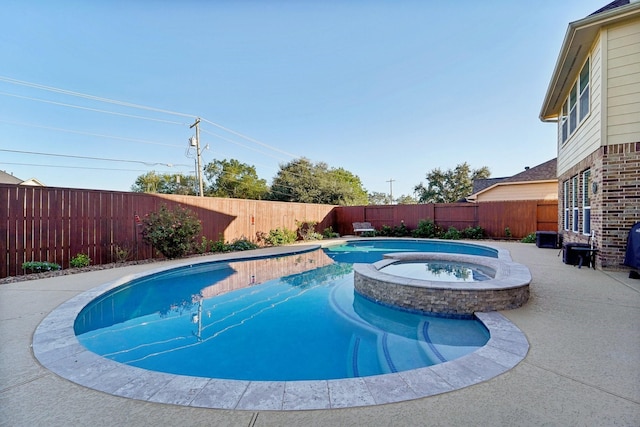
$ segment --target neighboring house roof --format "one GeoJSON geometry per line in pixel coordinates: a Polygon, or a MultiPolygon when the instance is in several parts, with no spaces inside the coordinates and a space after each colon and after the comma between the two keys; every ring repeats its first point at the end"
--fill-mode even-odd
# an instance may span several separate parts
{"type": "Polygon", "coordinates": [[[542,121],[555,121],[560,114],[563,102],[566,98],[574,80],[572,77],[576,75],[589,54],[591,46],[602,27],[614,24],[633,17],[640,14],[640,1],[634,0],[615,0],[587,17],[569,24],[562,46],[539,116],[542,121]]]}
{"type": "Polygon", "coordinates": [[[506,179],[506,177],[502,177],[500,178],[496,178],[478,179],[473,181],[473,185],[472,194],[478,193],[479,192],[496,184],[501,181],[502,181],[506,179]]]}
{"type": "Polygon", "coordinates": [[[4,171],[0,171],[0,184],[11,184],[22,185],[41,186],[45,185],[36,178],[31,178],[27,180],[22,180],[4,171]]]}
{"type": "Polygon", "coordinates": [[[536,181],[542,181],[557,180],[557,157],[532,168],[529,168],[522,172],[505,179],[500,182],[502,183],[527,182],[536,181]]]}
{"type": "Polygon", "coordinates": [[[23,181],[22,180],[17,178],[11,174],[7,173],[4,171],[0,171],[0,183],[7,184],[19,184],[23,181]]]}
{"type": "Polygon", "coordinates": [[[470,200],[475,200],[478,194],[480,194],[499,186],[520,183],[542,182],[557,181],[557,157],[532,168],[526,168],[524,171],[510,177],[478,180],[474,181],[473,186],[474,184],[473,194],[466,199],[470,200]]]}
{"type": "Polygon", "coordinates": [[[31,178],[27,180],[21,182],[20,185],[31,186],[45,186],[44,184],[37,179],[35,178],[31,178]]]}

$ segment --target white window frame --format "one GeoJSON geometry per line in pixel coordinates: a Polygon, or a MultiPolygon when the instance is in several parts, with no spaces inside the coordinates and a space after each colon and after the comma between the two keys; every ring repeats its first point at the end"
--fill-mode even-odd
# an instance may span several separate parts
{"type": "Polygon", "coordinates": [[[563,227],[565,231],[569,231],[570,229],[570,181],[566,180],[563,184],[563,205],[564,210],[563,223],[563,227]]]}
{"type": "Polygon", "coordinates": [[[588,57],[580,72],[577,83],[579,98],[578,102],[579,106],[579,122],[582,123],[586,118],[589,115],[590,109],[590,60],[588,57]]]}
{"type": "Polygon", "coordinates": [[[577,233],[579,230],[579,219],[578,192],[579,190],[578,175],[571,178],[572,195],[571,193],[572,217],[572,231],[577,233]]]}
{"type": "Polygon", "coordinates": [[[585,121],[590,112],[590,87],[591,77],[590,58],[587,58],[568,94],[562,106],[560,119],[558,123],[561,142],[564,143],[574,135],[581,123],[585,121]]]}
{"type": "Polygon", "coordinates": [[[569,130],[568,125],[569,127],[568,116],[568,102],[565,102],[562,107],[562,113],[560,121],[560,130],[562,143],[566,142],[569,137],[569,130]]]}
{"type": "Polygon", "coordinates": [[[589,168],[582,173],[582,187],[583,191],[582,196],[582,201],[583,219],[582,230],[583,234],[587,235],[591,235],[591,205],[590,201],[591,195],[591,172],[589,168]]]}
{"type": "Polygon", "coordinates": [[[569,130],[570,136],[574,134],[578,127],[578,92],[577,87],[578,86],[574,85],[571,90],[568,98],[569,118],[569,130]]]}

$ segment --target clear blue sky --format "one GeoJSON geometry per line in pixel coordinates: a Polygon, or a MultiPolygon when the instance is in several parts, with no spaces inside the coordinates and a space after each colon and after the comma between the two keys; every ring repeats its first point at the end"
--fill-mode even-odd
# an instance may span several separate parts
{"type": "Polygon", "coordinates": [[[270,183],[281,165],[299,156],[347,170],[360,177],[367,192],[389,192],[392,179],[394,197],[413,193],[413,186],[425,181],[425,173],[436,167],[448,169],[466,161],[474,168],[488,166],[495,177],[512,175],[556,156],[556,125],[541,123],[537,117],[569,22],[581,19],[606,4],[608,0],[474,1],[291,1],[287,0],[241,1],[22,1],[4,0],[0,20],[0,151],[0,168],[22,179],[35,178],[51,186],[129,191],[137,176],[149,171],[193,173],[193,159],[185,155],[195,116],[202,117],[203,162],[233,158],[256,167],[259,175],[270,183]],[[89,96],[148,107],[144,109],[100,101],[89,96]],[[10,152],[5,150],[57,154],[49,156],[10,152]],[[63,156],[82,156],[96,159],[80,159],[63,156]]]}

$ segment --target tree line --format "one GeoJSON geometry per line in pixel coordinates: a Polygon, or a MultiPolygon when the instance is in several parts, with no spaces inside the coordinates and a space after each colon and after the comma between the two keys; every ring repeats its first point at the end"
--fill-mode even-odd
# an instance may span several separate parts
{"type": "MultiPolygon", "coordinates": [[[[426,173],[426,185],[421,182],[414,187],[414,195],[403,195],[393,201],[387,193],[374,192],[368,193],[358,176],[343,168],[334,168],[323,162],[315,163],[305,158],[299,158],[281,165],[270,186],[265,179],[259,177],[255,167],[233,159],[215,160],[205,165],[204,170],[205,181],[204,196],[339,205],[345,206],[364,205],[432,203],[451,203],[463,199],[471,194],[474,180],[490,178],[490,171],[486,166],[479,169],[472,169],[466,162],[458,165],[454,169],[444,170],[436,168],[426,173]]],[[[135,192],[193,195],[197,195],[198,182],[194,175],[162,174],[152,171],[137,177],[131,189],[135,192]]]]}

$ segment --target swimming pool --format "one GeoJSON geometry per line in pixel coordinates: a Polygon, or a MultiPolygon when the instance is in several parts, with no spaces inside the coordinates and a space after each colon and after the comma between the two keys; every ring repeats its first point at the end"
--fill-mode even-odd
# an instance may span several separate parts
{"type": "MultiPolygon", "coordinates": [[[[285,257],[263,258],[233,262],[198,264],[171,270],[134,280],[99,297],[84,308],[75,321],[74,330],[80,342],[91,351],[117,362],[152,370],[182,375],[242,380],[281,381],[335,379],[377,375],[420,368],[456,359],[485,345],[489,337],[485,327],[475,319],[445,319],[400,310],[374,303],[354,292],[353,262],[381,260],[384,254],[395,251],[441,249],[447,245],[407,240],[354,242],[285,257]]],[[[480,248],[471,246],[466,250],[477,254],[480,248]]],[[[492,257],[496,251],[484,249],[492,257]]]]}
{"type": "MultiPolygon", "coordinates": [[[[230,380],[169,374],[139,368],[116,362],[98,355],[80,344],[74,331],[74,323],[81,311],[95,299],[133,280],[179,267],[190,267],[194,262],[231,261],[254,258],[256,254],[274,256],[298,254],[318,247],[298,246],[291,247],[276,247],[257,251],[209,256],[196,259],[178,260],[152,265],[143,273],[127,273],[131,269],[125,268],[120,279],[106,283],[72,297],[47,315],[34,331],[32,348],[34,355],[43,367],[76,384],[117,396],[152,402],[208,408],[251,410],[295,410],[341,408],[375,405],[404,401],[452,391],[488,380],[513,368],[526,356],[529,346],[526,338],[516,326],[498,312],[476,312],[475,316],[489,331],[490,338],[486,345],[471,353],[451,361],[417,369],[381,375],[333,380],[301,381],[260,381],[230,380]]],[[[511,260],[508,252],[498,247],[499,259],[511,260]]],[[[248,276],[237,280],[237,284],[261,278],[248,276]]]]}

